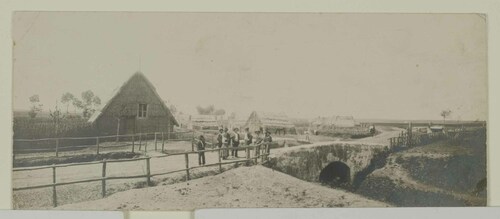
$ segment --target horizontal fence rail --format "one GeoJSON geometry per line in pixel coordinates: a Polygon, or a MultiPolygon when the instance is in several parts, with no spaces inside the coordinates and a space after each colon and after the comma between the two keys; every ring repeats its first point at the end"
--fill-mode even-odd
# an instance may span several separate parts
{"type": "MultiPolygon", "coordinates": [[[[88,154],[92,154],[92,149],[94,154],[99,155],[103,149],[110,149],[124,147],[130,147],[130,151],[134,153],[137,150],[142,150],[147,151],[148,149],[147,141],[153,141],[155,151],[159,151],[161,143],[161,151],[165,151],[165,143],[181,141],[193,141],[194,133],[193,129],[188,131],[166,132],[138,133],[134,134],[118,135],[97,136],[87,137],[66,137],[54,138],[32,139],[13,139],[14,143],[13,158],[15,159],[17,155],[39,153],[50,153],[43,156],[52,156],[59,157],[60,153],[74,151],[78,152],[79,150],[84,151],[88,154]]],[[[194,151],[194,144],[191,149],[194,151]]]]}
{"type": "Polygon", "coordinates": [[[151,177],[166,175],[181,172],[186,172],[186,181],[190,180],[190,170],[207,167],[219,166],[219,171],[222,172],[222,165],[238,163],[244,163],[248,165],[253,161],[257,164],[260,157],[262,163],[266,161],[269,155],[269,143],[264,143],[257,145],[252,145],[236,147],[225,147],[194,151],[181,152],[155,156],[151,157],[143,157],[126,159],[106,160],[88,162],[51,165],[31,167],[13,168],[13,172],[28,171],[47,169],[52,169],[52,183],[39,185],[13,188],[13,191],[18,191],[53,187],[53,206],[58,207],[57,198],[57,192],[56,187],[59,186],[84,183],[96,182],[101,181],[101,193],[102,197],[106,197],[106,180],[127,179],[146,178],[147,185],[151,185],[151,177]],[[59,168],[66,168],[75,166],[96,165],[101,163],[102,167],[102,177],[96,177],[92,178],[66,182],[56,182],[56,170],[59,168]],[[128,162],[135,162],[139,161],[146,161],[146,174],[122,176],[107,176],[107,164],[111,163],[128,162]],[[185,156],[185,168],[151,174],[151,169],[150,160],[155,159],[169,157],[173,157],[174,156],[185,156]],[[218,156],[218,162],[204,165],[194,166],[189,166],[189,155],[203,153],[206,152],[217,152],[218,156]],[[245,158],[231,161],[221,161],[222,152],[227,151],[228,152],[232,150],[244,150],[246,154],[245,158]]]}

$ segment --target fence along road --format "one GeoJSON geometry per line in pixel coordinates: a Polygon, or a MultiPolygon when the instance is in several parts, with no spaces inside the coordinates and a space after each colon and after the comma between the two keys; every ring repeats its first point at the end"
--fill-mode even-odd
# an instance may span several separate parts
{"type": "Polygon", "coordinates": [[[222,165],[237,163],[258,162],[264,162],[267,158],[268,154],[262,153],[255,157],[255,152],[256,148],[265,148],[267,145],[261,146],[249,146],[239,147],[241,155],[245,154],[244,158],[232,160],[221,160],[220,151],[226,149],[211,149],[205,150],[207,165],[201,166],[198,165],[198,152],[184,152],[150,157],[116,160],[109,160],[90,162],[19,168],[13,168],[13,190],[16,191],[52,187],[52,199],[54,208],[58,205],[57,198],[57,186],[102,181],[101,190],[102,197],[106,197],[106,184],[108,180],[123,179],[145,178],[147,184],[150,184],[151,178],[157,176],[172,174],[178,172],[185,172],[185,179],[190,181],[190,170],[206,167],[214,166],[218,166],[220,171],[222,171],[222,165]]]}
{"type": "MultiPolygon", "coordinates": [[[[146,152],[149,150],[164,151],[167,143],[178,141],[190,141],[195,134],[195,131],[185,131],[181,132],[165,132],[143,133],[124,135],[96,136],[94,137],[67,137],[55,138],[33,139],[14,139],[14,145],[13,158],[20,157],[58,157],[62,154],[64,155],[87,154],[99,154],[109,152],[124,151],[137,152],[142,151],[146,152]],[[48,147],[38,148],[39,144],[51,145],[48,147]],[[20,149],[15,145],[20,145],[21,143],[26,148],[20,149]],[[148,142],[154,144],[149,146],[148,142]],[[69,144],[65,146],[64,143],[69,144]]],[[[192,146],[191,150],[194,151],[194,147],[192,146]]]]}

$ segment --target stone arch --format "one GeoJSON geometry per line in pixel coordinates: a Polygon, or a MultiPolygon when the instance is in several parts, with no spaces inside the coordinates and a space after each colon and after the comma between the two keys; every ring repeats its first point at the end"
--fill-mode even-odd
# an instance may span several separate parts
{"type": "Polygon", "coordinates": [[[329,164],[321,170],[319,177],[319,181],[323,183],[327,184],[333,187],[346,187],[350,184],[351,178],[351,172],[350,167],[346,164],[340,161],[334,161],[329,164]]]}

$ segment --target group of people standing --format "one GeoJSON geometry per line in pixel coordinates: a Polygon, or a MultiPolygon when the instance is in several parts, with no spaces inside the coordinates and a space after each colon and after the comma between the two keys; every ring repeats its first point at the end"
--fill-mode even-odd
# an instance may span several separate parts
{"type": "MultiPolygon", "coordinates": [[[[262,138],[262,130],[255,131],[255,138],[250,131],[249,128],[245,128],[243,140],[238,128],[234,128],[231,133],[227,127],[225,128],[220,128],[218,135],[217,133],[216,146],[219,148],[225,148],[225,150],[219,150],[220,155],[223,160],[229,159],[229,156],[236,158],[238,158],[238,148],[242,142],[248,146],[253,144],[256,146],[255,151],[256,156],[260,155],[261,151],[261,145],[271,143],[272,141],[271,133],[267,130],[262,138]],[[229,151],[231,151],[231,155],[229,155],[229,151]],[[232,147],[234,149],[229,149],[232,147]]],[[[206,143],[204,135],[200,135],[199,140],[197,144],[197,150],[200,151],[198,154],[199,165],[205,165],[205,156],[204,151],[206,147],[206,143]]],[[[266,153],[269,153],[271,147],[267,146],[266,149],[266,153]]]]}

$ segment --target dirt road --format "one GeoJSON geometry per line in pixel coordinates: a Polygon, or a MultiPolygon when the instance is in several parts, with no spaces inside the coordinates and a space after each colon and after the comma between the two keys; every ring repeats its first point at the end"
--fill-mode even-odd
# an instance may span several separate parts
{"type": "Polygon", "coordinates": [[[163,186],[131,190],[115,194],[104,199],[61,206],[56,209],[79,210],[190,210],[204,208],[211,208],[234,207],[244,208],[275,207],[280,208],[287,207],[386,207],[390,205],[380,202],[371,200],[358,195],[339,190],[329,188],[316,184],[303,181],[279,172],[258,165],[258,166],[236,168],[218,175],[205,177],[184,183],[180,183],[163,186]]]}

